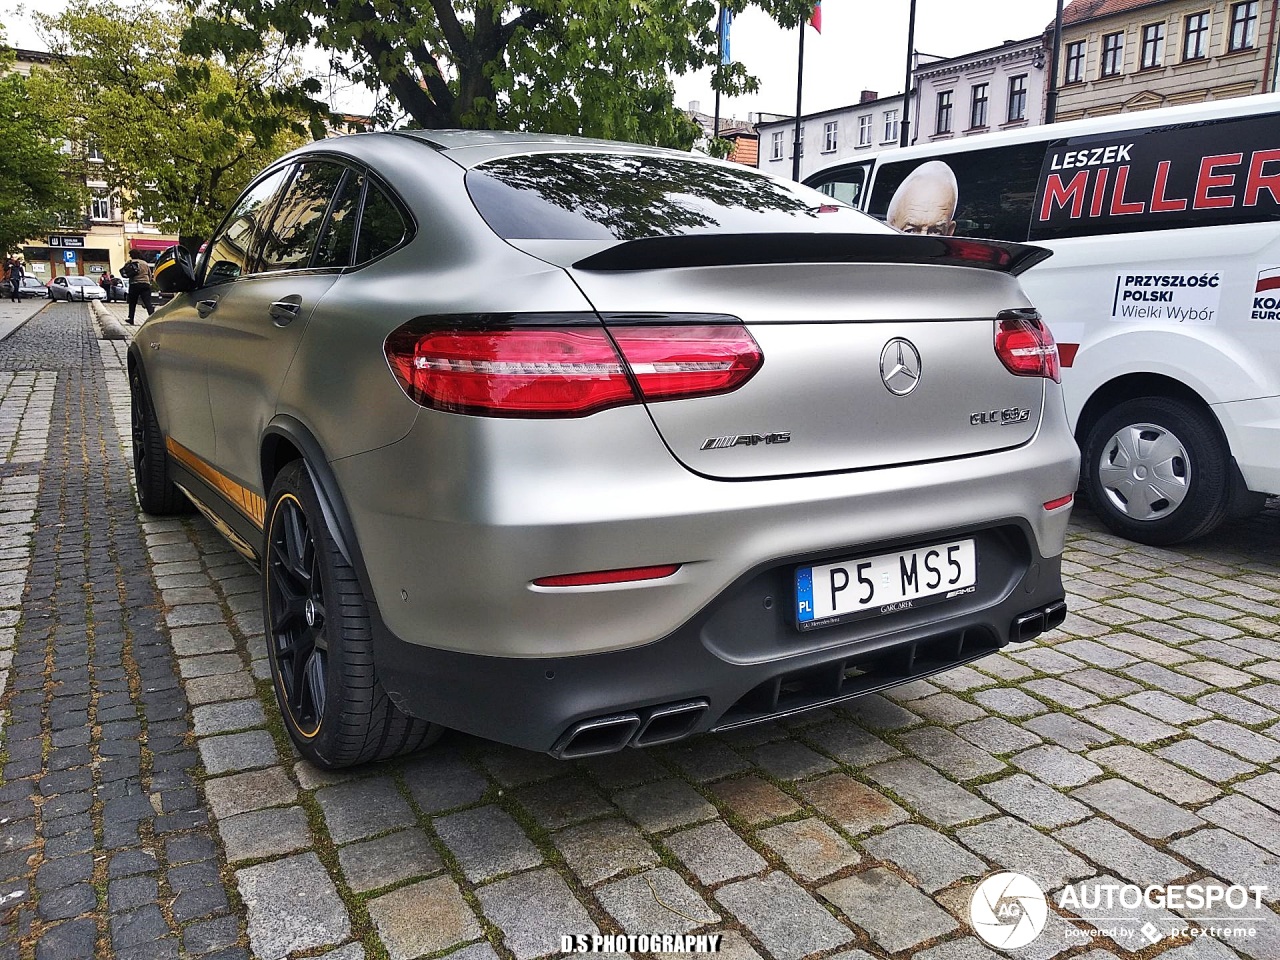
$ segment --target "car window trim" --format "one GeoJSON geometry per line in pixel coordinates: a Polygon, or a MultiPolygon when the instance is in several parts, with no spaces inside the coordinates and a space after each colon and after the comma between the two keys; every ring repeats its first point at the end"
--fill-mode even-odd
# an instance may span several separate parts
{"type": "Polygon", "coordinates": [[[341,162],[344,172],[335,190],[325,214],[321,230],[311,254],[309,268],[319,270],[336,270],[341,271],[351,267],[355,254],[358,233],[359,219],[362,214],[365,193],[367,189],[368,175],[351,162],[341,162]],[[352,240],[348,255],[348,262],[341,266],[327,265],[322,267],[315,264],[315,260],[333,228],[333,216],[337,201],[353,176],[361,178],[359,194],[355,199],[354,211],[357,218],[356,230],[352,233],[352,240]]]}
{"type": "Polygon", "coordinates": [[[401,216],[405,229],[400,242],[373,258],[352,264],[347,270],[354,271],[376,263],[407,245],[415,238],[418,231],[417,221],[409,205],[403,201],[399,194],[386,180],[371,168],[365,167],[365,179],[361,199],[357,229],[353,239],[352,252],[353,260],[358,255],[360,236],[364,226],[365,207],[369,196],[371,183],[376,184],[391,201],[401,216]]]}

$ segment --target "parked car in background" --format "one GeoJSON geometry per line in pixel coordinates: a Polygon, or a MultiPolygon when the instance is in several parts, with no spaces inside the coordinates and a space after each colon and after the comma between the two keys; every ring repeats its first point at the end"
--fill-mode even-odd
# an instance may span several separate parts
{"type": "Polygon", "coordinates": [[[94,278],[82,276],[61,276],[53,279],[48,285],[49,297],[55,301],[74,301],[103,300],[107,297],[105,292],[94,278]]]}
{"type": "Polygon", "coordinates": [[[24,276],[21,281],[19,293],[20,298],[44,298],[49,296],[48,287],[34,276],[24,276]]]}
{"type": "Polygon", "coordinates": [[[971,661],[1060,624],[1066,614],[1060,564],[1079,460],[1063,409],[1055,344],[1015,279],[1046,252],[1019,244],[904,236],[819,193],[738,165],[656,148],[519,133],[418,131],[341,137],[293,152],[252,181],[195,263],[174,247],[156,263],[157,285],[179,293],[140,328],[128,354],[137,489],[146,513],[179,513],[191,499],[263,574],[266,645],[284,725],[303,756],[327,768],[380,759],[429,743],[443,726],[562,757],[588,756],[746,725],[849,699],[971,661]]]}

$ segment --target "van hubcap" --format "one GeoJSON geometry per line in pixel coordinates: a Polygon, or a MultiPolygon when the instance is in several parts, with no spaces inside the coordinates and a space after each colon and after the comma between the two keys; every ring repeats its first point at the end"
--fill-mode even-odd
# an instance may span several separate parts
{"type": "Polygon", "coordinates": [[[1104,446],[1097,468],[1099,482],[1107,499],[1116,510],[1132,520],[1151,521],[1168,517],[1182,504],[1188,494],[1191,480],[1191,461],[1185,446],[1174,433],[1156,424],[1143,423],[1126,426],[1115,433],[1104,446]]]}

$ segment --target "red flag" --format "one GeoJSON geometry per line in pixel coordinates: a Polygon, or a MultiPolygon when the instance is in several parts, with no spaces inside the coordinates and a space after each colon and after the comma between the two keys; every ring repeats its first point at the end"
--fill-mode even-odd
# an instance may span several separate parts
{"type": "Polygon", "coordinates": [[[822,22],[821,11],[821,0],[817,0],[808,23],[820,34],[822,22]]]}

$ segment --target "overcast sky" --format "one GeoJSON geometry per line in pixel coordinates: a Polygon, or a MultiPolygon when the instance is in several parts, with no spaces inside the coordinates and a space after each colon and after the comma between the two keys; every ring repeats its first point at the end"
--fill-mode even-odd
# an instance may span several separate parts
{"type": "MultiPolygon", "coordinates": [[[[902,92],[910,0],[823,0],[821,36],[806,26],[803,112],[808,113],[857,102],[860,90],[871,89],[884,96],[902,92]]],[[[1053,18],[1057,0],[917,0],[916,50],[922,53],[950,57],[1039,34],[1053,18]]],[[[797,31],[783,31],[759,10],[750,10],[735,19],[731,39],[731,55],[762,81],[759,93],[722,102],[722,116],[744,118],[748,112],[793,113],[796,95],[797,31]]],[[[4,0],[0,5],[0,18],[11,46],[43,48],[29,15],[35,7],[51,12],[62,9],[68,0],[33,0],[20,5],[4,0]]],[[[684,108],[696,99],[705,113],[712,113],[714,100],[707,72],[675,78],[676,104],[684,108]]],[[[360,110],[359,103],[337,104],[340,109],[360,110]]]]}

